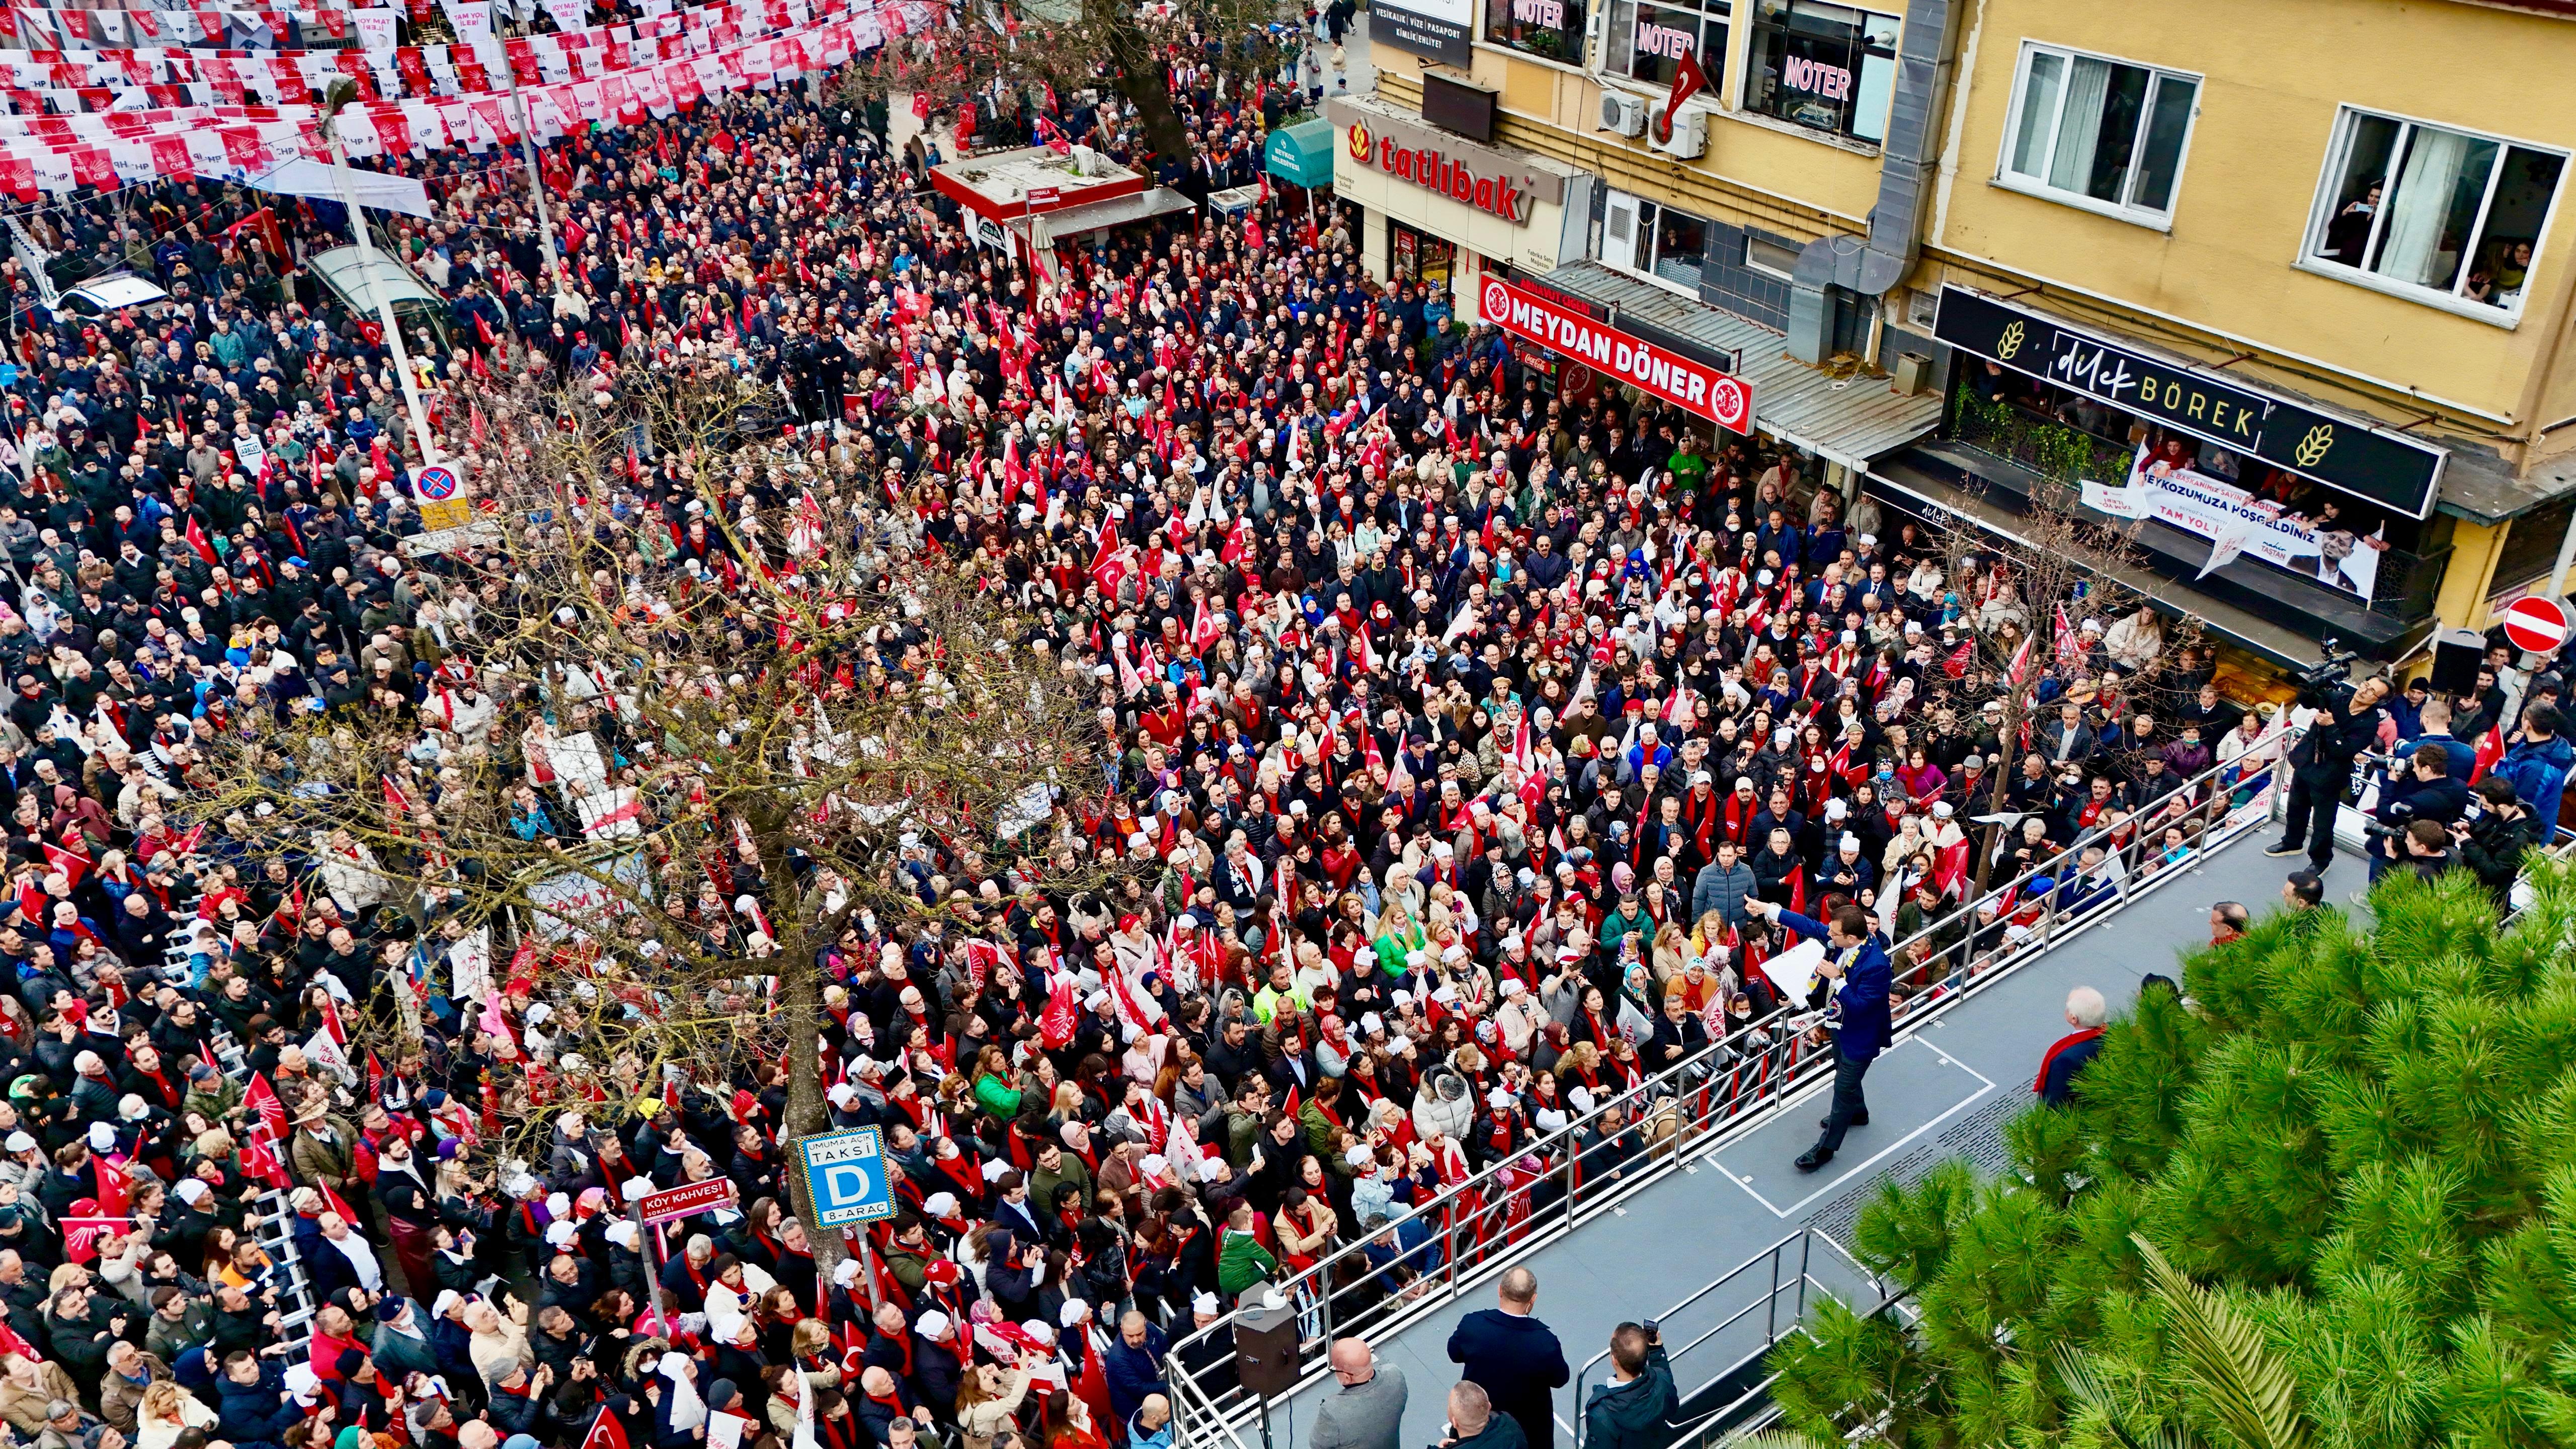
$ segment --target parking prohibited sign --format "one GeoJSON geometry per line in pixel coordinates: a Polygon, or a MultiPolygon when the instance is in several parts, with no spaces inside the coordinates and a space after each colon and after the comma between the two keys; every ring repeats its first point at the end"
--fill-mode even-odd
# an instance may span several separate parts
{"type": "Polygon", "coordinates": [[[452,468],[442,464],[428,464],[418,470],[414,476],[415,489],[419,498],[428,501],[443,501],[453,498],[459,490],[459,480],[452,468]]]}
{"type": "Polygon", "coordinates": [[[826,1228],[875,1221],[892,1215],[896,1208],[885,1166],[881,1130],[872,1127],[800,1138],[797,1147],[817,1225],[826,1228]]]}

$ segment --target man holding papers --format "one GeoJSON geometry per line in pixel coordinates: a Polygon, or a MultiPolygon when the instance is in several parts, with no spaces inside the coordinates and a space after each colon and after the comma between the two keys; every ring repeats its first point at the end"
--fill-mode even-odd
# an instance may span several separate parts
{"type": "Polygon", "coordinates": [[[1868,1124],[1862,1081],[1870,1064],[1888,1043],[1892,1030],[1890,999],[1892,965],[1884,942],[1872,934],[1870,918],[1861,908],[1847,904],[1834,911],[1830,924],[1822,924],[1772,903],[1751,901],[1747,908],[1808,939],[1824,939],[1826,956],[1815,972],[1833,994],[1826,1008],[1828,1022],[1834,1027],[1837,1059],[1832,1100],[1819,1140],[1795,1161],[1800,1172],[1811,1172],[1831,1161],[1851,1126],[1868,1124]]]}

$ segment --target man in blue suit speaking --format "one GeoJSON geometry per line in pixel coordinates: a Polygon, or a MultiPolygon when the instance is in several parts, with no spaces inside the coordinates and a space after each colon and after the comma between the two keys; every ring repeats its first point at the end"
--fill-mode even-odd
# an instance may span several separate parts
{"type": "Polygon", "coordinates": [[[1826,1009],[1828,1022],[1834,1029],[1837,1060],[1831,1104],[1819,1140],[1794,1162],[1801,1172],[1811,1172],[1831,1161],[1850,1127],[1869,1121],[1862,1081],[1870,1064],[1887,1046],[1892,1032],[1891,1005],[1892,965],[1885,943],[1872,933],[1870,916],[1857,906],[1846,905],[1834,912],[1830,924],[1823,924],[1770,903],[1750,901],[1747,907],[1805,938],[1824,938],[1826,945],[1825,959],[1817,968],[1818,983],[1842,982],[1826,1009]]]}

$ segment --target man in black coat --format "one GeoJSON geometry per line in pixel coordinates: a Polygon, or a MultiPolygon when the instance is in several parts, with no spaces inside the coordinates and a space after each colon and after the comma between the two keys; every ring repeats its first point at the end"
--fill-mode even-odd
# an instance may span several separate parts
{"type": "Polygon", "coordinates": [[[2287,856],[2305,850],[2316,873],[2323,874],[2334,860],[2333,827],[2347,792],[2354,758],[2373,743],[2380,714],[2379,705],[2390,691],[2386,679],[2373,677],[2347,690],[2338,686],[2302,693],[2302,702],[2314,704],[2318,712],[2290,754],[2291,780],[2284,837],[2266,848],[2267,856],[2287,856]]]}
{"type": "Polygon", "coordinates": [[[1524,1267],[1508,1269],[1498,1284],[1498,1308],[1471,1313],[1461,1320],[1448,1342],[1448,1357],[1463,1366],[1462,1379],[1482,1387],[1496,1411],[1517,1422],[1531,1449],[1551,1449],[1553,1438],[1552,1390],[1567,1384],[1571,1373],[1556,1335],[1532,1315],[1537,1288],[1534,1274],[1524,1267]]]}

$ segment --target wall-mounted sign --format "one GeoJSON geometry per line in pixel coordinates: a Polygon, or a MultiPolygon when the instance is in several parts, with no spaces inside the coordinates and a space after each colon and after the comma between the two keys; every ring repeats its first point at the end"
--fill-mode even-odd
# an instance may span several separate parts
{"type": "Polygon", "coordinates": [[[1852,72],[1846,68],[1829,65],[1806,57],[1790,56],[1784,60],[1782,67],[1782,84],[1787,88],[1815,94],[1837,101],[1847,101],[1851,98],[1852,72]]]}
{"type": "Polygon", "coordinates": [[[1015,255],[1015,247],[1012,235],[1001,223],[990,217],[979,214],[972,214],[970,228],[977,243],[1008,255],[1015,255]]]}
{"type": "Polygon", "coordinates": [[[1690,29],[1670,27],[1641,19],[1635,25],[1633,37],[1634,53],[1639,56],[1676,59],[1696,54],[1696,38],[1690,29]]]}
{"type": "MultiPolygon", "coordinates": [[[[1423,75],[1421,114],[1425,122],[1482,143],[1492,143],[1497,120],[1499,96],[1496,91],[1426,69],[1423,75]]],[[[1562,8],[1558,0],[1525,0],[1525,3],[1539,3],[1562,8]]]]}
{"type": "Polygon", "coordinates": [[[1419,56],[1463,68],[1470,64],[1473,29],[1473,0],[1373,0],[1369,36],[1371,43],[1384,43],[1419,56]]]}
{"type": "Polygon", "coordinates": [[[1753,408],[1749,386],[1741,379],[1605,325],[1576,310],[1498,276],[1487,275],[1478,298],[1481,317],[1506,331],[1539,343],[1606,376],[1631,385],[1739,433],[1750,434],[1753,408]]]}
{"type": "Polygon", "coordinates": [[[2418,519],[2433,507],[2447,449],[2215,378],[2194,367],[2152,357],[2091,333],[1952,284],[1943,286],[1934,332],[1942,342],[2277,467],[2418,519]]]}
{"type": "Polygon", "coordinates": [[[1526,222],[1530,214],[1529,198],[1522,190],[1521,177],[1478,167],[1478,158],[1470,154],[1454,154],[1437,147],[1401,144],[1397,137],[1378,133],[1362,121],[1349,125],[1344,141],[1352,160],[1439,193],[1454,201],[1515,222],[1526,222]]]}

